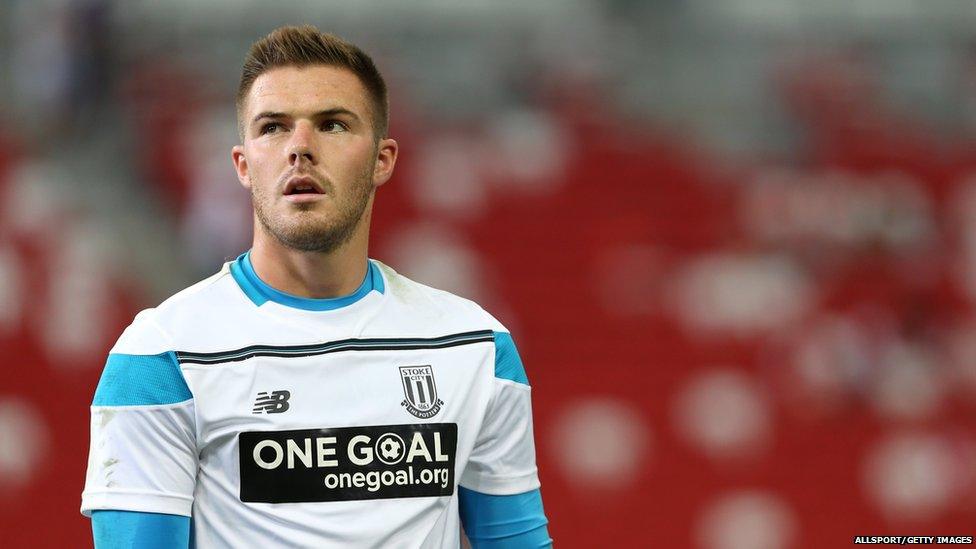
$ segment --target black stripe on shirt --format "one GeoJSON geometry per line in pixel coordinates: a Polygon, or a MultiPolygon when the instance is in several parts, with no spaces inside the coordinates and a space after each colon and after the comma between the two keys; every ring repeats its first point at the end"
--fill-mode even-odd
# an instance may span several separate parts
{"type": "Polygon", "coordinates": [[[339,352],[356,351],[411,350],[446,348],[476,343],[494,341],[494,333],[490,330],[483,330],[448,335],[431,338],[368,338],[360,339],[354,338],[323,343],[292,346],[255,345],[233,350],[204,353],[177,351],[176,355],[180,363],[210,365],[241,361],[257,357],[307,357],[339,352]]]}

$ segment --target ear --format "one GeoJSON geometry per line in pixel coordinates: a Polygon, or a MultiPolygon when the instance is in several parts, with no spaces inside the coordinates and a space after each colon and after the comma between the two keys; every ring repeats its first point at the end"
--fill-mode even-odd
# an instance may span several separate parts
{"type": "Polygon", "coordinates": [[[393,173],[398,151],[398,145],[396,141],[392,139],[381,139],[377,146],[377,158],[374,166],[373,179],[373,184],[376,188],[389,180],[393,173]]]}
{"type": "Polygon", "coordinates": [[[237,145],[232,148],[232,159],[240,184],[247,189],[251,189],[251,184],[248,172],[248,166],[244,151],[244,147],[241,145],[237,145]]]}

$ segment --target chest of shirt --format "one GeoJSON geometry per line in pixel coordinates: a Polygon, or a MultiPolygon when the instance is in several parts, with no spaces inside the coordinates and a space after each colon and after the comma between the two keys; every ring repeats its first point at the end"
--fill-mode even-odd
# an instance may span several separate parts
{"type": "Polygon", "coordinates": [[[244,359],[213,364],[184,363],[181,367],[195,401],[197,421],[196,429],[198,448],[202,451],[209,447],[229,442],[243,432],[300,429],[321,429],[396,424],[457,423],[460,437],[477,428],[491,395],[494,365],[494,347],[489,341],[439,348],[361,349],[311,355],[256,352],[244,359]]]}

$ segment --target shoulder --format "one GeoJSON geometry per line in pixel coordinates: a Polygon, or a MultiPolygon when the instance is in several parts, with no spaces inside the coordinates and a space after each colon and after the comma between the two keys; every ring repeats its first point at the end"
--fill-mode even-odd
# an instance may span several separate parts
{"type": "Polygon", "coordinates": [[[373,260],[380,269],[384,277],[389,298],[395,306],[404,312],[404,318],[415,319],[441,326],[449,326],[457,331],[476,330],[490,330],[496,332],[509,332],[496,318],[475,302],[452,293],[419,283],[397,272],[390,267],[378,261],[373,260]]]}
{"type": "Polygon", "coordinates": [[[174,350],[179,333],[186,325],[198,323],[200,318],[224,309],[228,302],[234,298],[233,287],[227,284],[232,281],[227,263],[217,273],[174,294],[155,307],[145,309],[136,314],[132,322],[124,331],[110,353],[143,354],[155,354],[174,350]]]}
{"type": "Polygon", "coordinates": [[[510,332],[501,322],[475,302],[445,291],[422,284],[405,277],[386,265],[376,261],[384,276],[396,312],[388,318],[409,319],[412,330],[422,330],[432,335],[436,334],[478,331],[491,331],[495,352],[495,377],[528,386],[528,380],[520,356],[510,332]]]}

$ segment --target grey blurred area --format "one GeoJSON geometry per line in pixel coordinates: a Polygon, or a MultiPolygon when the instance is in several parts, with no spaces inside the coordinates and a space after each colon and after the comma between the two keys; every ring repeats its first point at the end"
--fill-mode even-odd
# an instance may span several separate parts
{"type": "Polygon", "coordinates": [[[213,252],[227,256],[245,244],[229,235],[209,235],[219,223],[197,222],[206,233],[190,230],[198,264],[180,261],[186,241],[149,196],[159,175],[146,165],[146,147],[187,146],[206,164],[205,174],[179,174],[182,178],[231,176],[227,148],[236,142],[231,106],[243,53],[253,40],[279,25],[308,22],[361,44],[377,58],[392,84],[395,119],[398,104],[409,104],[411,117],[433,126],[469,125],[483,128],[504,112],[532,110],[541,93],[596,93],[635,127],[650,124],[731,154],[773,155],[790,160],[803,144],[778,92],[777,74],[833,61],[856,64],[876,88],[859,90],[895,108],[907,108],[919,121],[943,132],[970,134],[975,116],[972,75],[976,5],[955,1],[864,0],[853,2],[820,2],[751,0],[709,1],[433,1],[175,1],[48,0],[39,2],[9,1],[1,11],[0,81],[5,124],[42,168],[69,174],[54,180],[60,199],[91,212],[103,227],[105,242],[151,283],[152,293],[161,297],[211,269],[213,252]],[[157,143],[164,125],[180,133],[181,144],[157,143]]]}
{"type": "MultiPolygon", "coordinates": [[[[6,125],[27,144],[36,162],[73,175],[56,183],[67,201],[91,211],[113,229],[104,237],[150,280],[158,297],[209,269],[213,265],[188,266],[175,258],[181,245],[179,228],[168,226],[146,194],[153,186],[138,149],[147,146],[146,125],[173,124],[185,131],[209,131],[223,145],[234,143],[233,114],[229,109],[245,48],[257,37],[282,24],[308,22],[362,44],[374,54],[392,82],[394,104],[410,102],[411,115],[430,124],[485,124],[502,111],[531,108],[540,90],[527,86],[528,75],[596,91],[636,126],[648,122],[686,134],[722,151],[790,156],[800,138],[783,110],[773,74],[776,68],[822,56],[852,57],[871,76],[880,100],[908,108],[923,121],[947,132],[970,132],[973,122],[972,46],[976,9],[971,2],[911,1],[804,2],[799,0],[670,1],[415,1],[314,2],[286,1],[78,1],[7,2],[0,15],[4,38],[0,61],[0,88],[6,125]]],[[[215,145],[205,160],[229,168],[226,151],[215,145]]]]}

